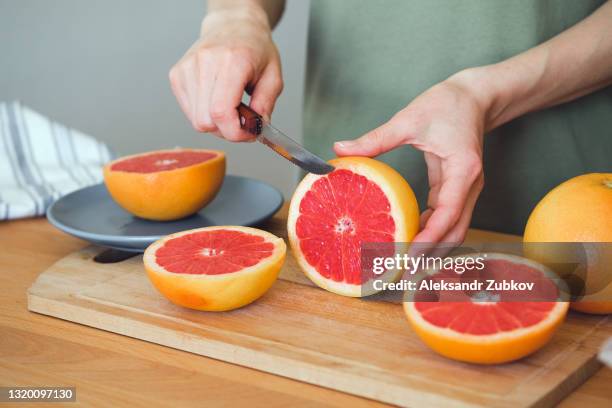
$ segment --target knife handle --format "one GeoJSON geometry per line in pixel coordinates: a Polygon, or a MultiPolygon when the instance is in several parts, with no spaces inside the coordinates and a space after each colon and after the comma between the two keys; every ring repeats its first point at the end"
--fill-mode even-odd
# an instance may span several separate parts
{"type": "Polygon", "coordinates": [[[263,124],[263,118],[259,114],[249,107],[241,102],[237,109],[239,114],[241,128],[256,136],[257,136],[261,133],[263,124]]]}

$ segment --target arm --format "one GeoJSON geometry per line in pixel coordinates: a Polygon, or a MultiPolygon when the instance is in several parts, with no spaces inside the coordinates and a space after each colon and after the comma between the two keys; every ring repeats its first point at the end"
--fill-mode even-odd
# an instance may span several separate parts
{"type": "Polygon", "coordinates": [[[207,4],[207,14],[222,12],[230,12],[238,10],[247,10],[251,7],[263,10],[268,18],[269,26],[273,29],[279,21],[284,11],[286,0],[219,0],[209,0],[207,4]]]}
{"type": "Polygon", "coordinates": [[[612,1],[608,1],[588,18],[548,41],[521,54],[496,64],[467,69],[432,87],[391,118],[388,122],[355,140],[339,142],[333,147],[338,155],[355,155],[376,156],[406,143],[424,152],[429,177],[430,191],[428,197],[428,207],[421,216],[422,231],[415,238],[415,242],[432,243],[440,242],[461,243],[465,237],[476,201],[484,184],[482,169],[482,146],[484,133],[525,113],[563,103],[612,84],[612,1]]]}
{"type": "Polygon", "coordinates": [[[579,23],[546,42],[523,53],[497,64],[468,70],[458,75],[458,81],[478,81],[482,90],[489,89],[486,93],[479,95],[484,105],[488,106],[487,123],[487,130],[493,129],[523,114],[567,102],[612,84],[612,1],[608,1],[595,12],[579,23]]]}
{"type": "Polygon", "coordinates": [[[201,36],[169,72],[171,88],[181,108],[196,130],[213,133],[232,141],[243,141],[252,139],[251,135],[241,129],[236,109],[240,102],[245,91],[251,95],[250,106],[265,117],[269,117],[273,110],[275,102],[283,88],[280,60],[277,49],[272,40],[271,29],[281,17],[284,7],[284,0],[209,0],[207,14],[202,23],[201,36]]]}

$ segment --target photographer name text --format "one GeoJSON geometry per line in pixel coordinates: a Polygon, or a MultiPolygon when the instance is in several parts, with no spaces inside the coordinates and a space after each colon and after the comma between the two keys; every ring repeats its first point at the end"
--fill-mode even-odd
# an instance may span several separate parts
{"type": "Polygon", "coordinates": [[[388,282],[378,279],[373,282],[374,290],[411,291],[419,290],[424,291],[523,291],[530,291],[534,288],[535,282],[519,282],[512,280],[497,280],[489,279],[482,281],[477,280],[461,282],[441,280],[434,280],[426,279],[418,282],[406,280],[401,280],[397,282],[388,282]]]}

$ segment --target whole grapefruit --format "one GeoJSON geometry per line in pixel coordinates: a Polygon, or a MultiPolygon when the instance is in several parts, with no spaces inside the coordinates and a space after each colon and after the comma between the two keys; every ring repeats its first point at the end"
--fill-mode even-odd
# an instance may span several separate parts
{"type": "MultiPolygon", "coordinates": [[[[361,266],[362,243],[383,243],[391,246],[395,243],[406,243],[411,241],[419,229],[419,209],[414,193],[404,178],[391,167],[379,161],[363,157],[344,157],[329,161],[336,169],[327,175],[307,174],[299,184],[291,200],[288,218],[288,235],[293,254],[302,270],[319,287],[341,295],[359,297],[374,293],[374,289],[366,285],[372,280],[363,273],[361,266]]],[[[400,275],[389,278],[394,279],[400,275]]]]}
{"type": "MultiPolygon", "coordinates": [[[[603,314],[612,313],[612,173],[593,173],[578,176],[564,182],[549,192],[537,205],[529,217],[524,234],[525,243],[584,243],[586,258],[580,274],[584,284],[584,298],[571,304],[573,309],[588,313],[603,314]]],[[[568,250],[560,244],[555,250],[553,244],[548,248],[540,248],[536,245],[526,245],[526,253],[532,258],[549,265],[559,265],[568,250]]],[[[557,272],[563,276],[568,272],[557,267],[557,272]]]]}
{"type": "Polygon", "coordinates": [[[179,219],[193,214],[201,209],[213,199],[221,187],[225,173],[225,154],[220,150],[172,149],[150,152],[124,157],[107,164],[104,168],[104,182],[111,196],[122,208],[136,216],[149,220],[164,221],[179,219]]]}

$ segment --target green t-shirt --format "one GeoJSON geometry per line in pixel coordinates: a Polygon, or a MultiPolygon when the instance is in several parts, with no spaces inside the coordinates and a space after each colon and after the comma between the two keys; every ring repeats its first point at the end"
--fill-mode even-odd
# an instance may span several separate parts
{"type": "MultiPolygon", "coordinates": [[[[333,141],[355,138],[383,123],[426,89],[464,68],[498,62],[539,44],[580,21],[602,4],[603,0],[411,0],[312,0],[308,44],[308,64],[305,94],[304,141],[306,147],[325,158],[333,157],[333,141]]],[[[485,137],[484,157],[485,187],[477,204],[472,222],[473,227],[520,234],[532,209],[545,193],[564,180],[579,174],[612,170],[612,86],[570,103],[521,117],[501,127],[485,137]]],[[[403,174],[414,189],[422,209],[426,206],[428,187],[426,167],[421,153],[408,145],[380,157],[403,174]]]]}

